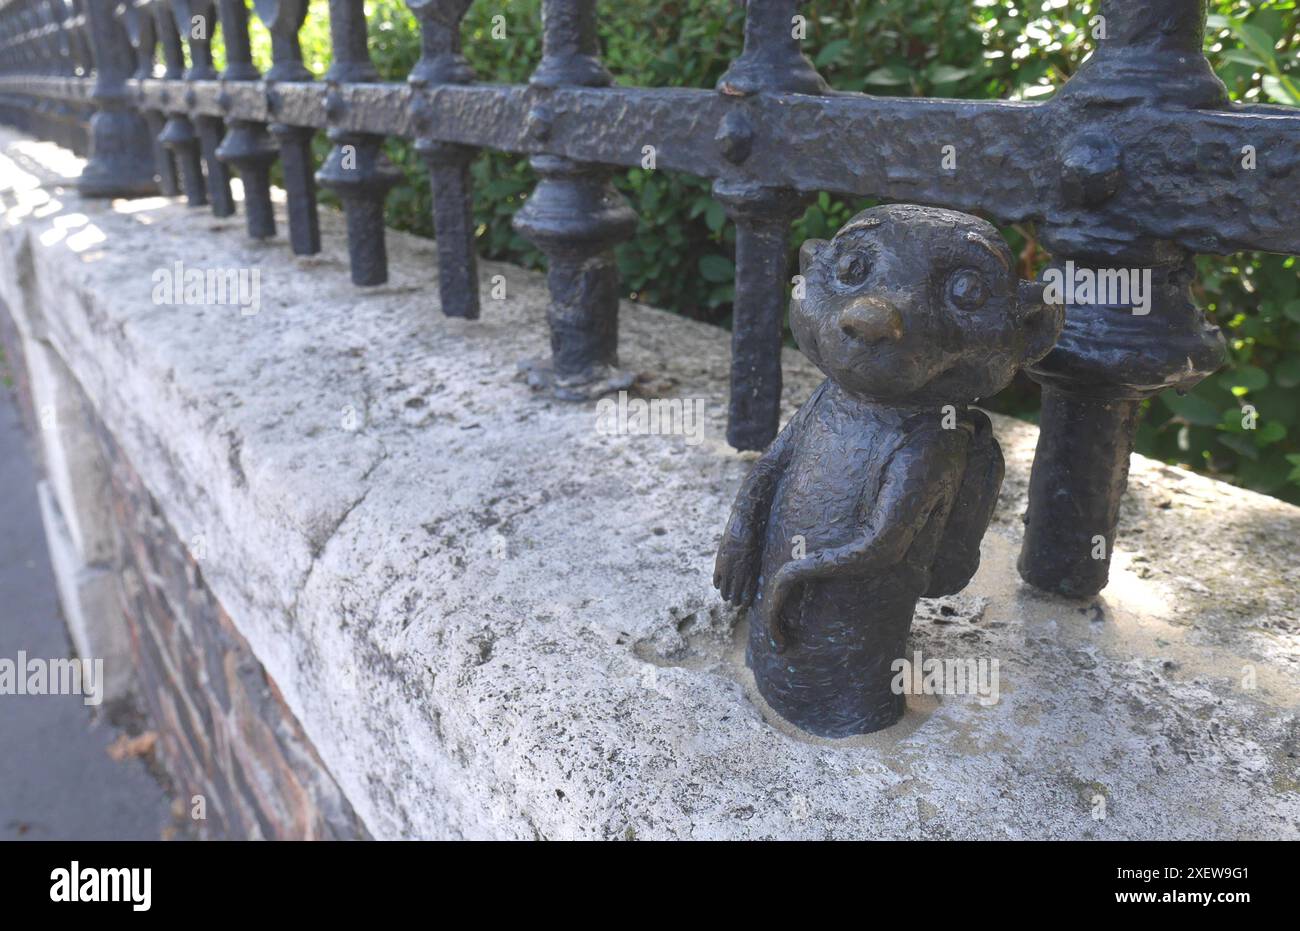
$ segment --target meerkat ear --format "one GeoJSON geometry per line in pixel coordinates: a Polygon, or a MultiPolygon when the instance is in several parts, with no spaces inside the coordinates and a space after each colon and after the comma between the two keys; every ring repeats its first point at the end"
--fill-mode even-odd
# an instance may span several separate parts
{"type": "Polygon", "coordinates": [[[1026,342],[1023,364],[1031,364],[1038,361],[1052,349],[1058,339],[1064,320],[1064,306],[1060,304],[1048,304],[1045,298],[1045,284],[1040,281],[1021,281],[1019,282],[1018,299],[1021,318],[1025,323],[1029,336],[1026,342]]]}
{"type": "Polygon", "coordinates": [[[829,244],[827,240],[819,239],[806,239],[799,249],[799,263],[800,273],[806,276],[810,266],[820,251],[829,244]]]}

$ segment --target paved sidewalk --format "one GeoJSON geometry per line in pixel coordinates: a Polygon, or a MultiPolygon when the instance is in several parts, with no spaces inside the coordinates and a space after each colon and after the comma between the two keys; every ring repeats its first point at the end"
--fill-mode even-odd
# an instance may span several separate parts
{"type": "MultiPolygon", "coordinates": [[[[115,762],[106,750],[123,733],[108,718],[108,706],[86,707],[80,695],[32,696],[0,695],[0,839],[71,840],[159,839],[171,821],[167,795],[139,757],[115,762]]],[[[12,390],[0,384],[0,658],[17,659],[18,650],[45,660],[70,656],[73,651],[62,619],[36,498],[36,477],[29,442],[22,429],[12,390]]]]}

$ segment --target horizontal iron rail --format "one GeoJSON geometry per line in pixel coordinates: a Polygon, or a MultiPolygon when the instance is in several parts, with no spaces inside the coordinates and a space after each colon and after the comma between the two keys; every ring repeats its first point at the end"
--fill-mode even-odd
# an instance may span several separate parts
{"type": "MultiPolygon", "coordinates": [[[[1090,234],[1125,241],[1145,237],[1169,240],[1196,252],[1227,253],[1247,249],[1300,254],[1300,114],[1286,108],[1263,106],[1210,110],[1147,108],[1130,125],[1125,153],[1136,168],[1107,205],[1070,206],[1061,199],[1062,138],[1054,129],[1054,104],[876,97],[857,94],[823,96],[768,94],[740,100],[699,88],[537,88],[508,85],[445,85],[422,89],[403,84],[142,79],[126,82],[137,106],[148,109],[437,140],[521,154],[553,154],[588,162],[635,167],[644,159],[643,146],[655,145],[657,166],[709,178],[737,178],[761,185],[926,203],[980,213],[1003,223],[1047,220],[1055,226],[1087,225],[1090,234]],[[717,138],[724,119],[734,110],[742,111],[752,128],[752,155],[739,167],[728,160],[717,138]],[[1260,147],[1260,175],[1279,165],[1282,184],[1261,184],[1253,172],[1237,171],[1238,152],[1245,145],[1260,147]],[[954,145],[956,168],[941,170],[941,145],[954,145]],[[874,145],[879,157],[863,157],[874,145]]],[[[87,99],[94,81],[82,77],[0,77],[0,90],[68,100],[87,99]]]]}

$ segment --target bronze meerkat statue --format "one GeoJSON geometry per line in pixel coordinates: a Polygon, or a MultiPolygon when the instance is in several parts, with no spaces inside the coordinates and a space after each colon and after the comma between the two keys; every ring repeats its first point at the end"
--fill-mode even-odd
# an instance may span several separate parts
{"type": "Polygon", "coordinates": [[[843,737],[888,728],[903,715],[905,697],[891,689],[893,661],[905,656],[916,600],[960,591],[978,569],[980,540],[988,527],[1003,476],[1003,459],[986,414],[967,406],[1004,388],[1018,369],[1045,356],[1060,333],[1064,308],[1044,304],[1041,283],[1019,281],[1009,249],[992,224],[957,211],[894,204],[863,211],[829,240],[809,240],[799,250],[805,293],[790,303],[791,328],[802,351],[828,376],[755,464],[739,491],[717,555],[714,582],[725,600],[751,609],[747,660],[765,700],[787,720],[818,736],[843,737]]]}

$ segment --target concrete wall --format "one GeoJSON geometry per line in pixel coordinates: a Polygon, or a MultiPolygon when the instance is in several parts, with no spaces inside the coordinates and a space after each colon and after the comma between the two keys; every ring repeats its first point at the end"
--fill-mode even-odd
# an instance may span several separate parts
{"type": "Polygon", "coordinates": [[[143,705],[160,736],[156,751],[199,838],[350,839],[369,836],[263,668],[203,580],[194,542],[183,544],[57,351],[45,323],[51,293],[37,282],[27,242],[10,238],[0,310],[0,340],[6,363],[4,373],[18,396],[25,423],[35,438],[44,479],[33,489],[6,489],[7,493],[38,496],[64,618],[78,656],[103,660],[105,701],[133,701],[143,705]]]}
{"type": "MultiPolygon", "coordinates": [[[[348,284],[340,219],[326,212],[322,256],[295,259],[284,241],[249,242],[238,217],[223,221],[166,200],[98,205],[77,200],[57,150],[5,135],[0,152],[28,178],[7,190],[0,244],[0,293],[18,320],[29,368],[64,372],[82,395],[108,469],[107,491],[126,617],[97,616],[87,627],[139,630],[134,676],[175,745],[173,765],[223,799],[228,829],[270,836],[485,837],[1295,837],[1299,835],[1300,509],[1145,460],[1135,461],[1109,590],[1090,602],[1067,602],[1023,588],[1014,571],[1034,429],[997,419],[1009,471],[975,582],[961,595],[921,603],[912,642],[927,657],[997,659],[1001,692],[991,704],[968,695],[915,696],[901,725],[874,736],[832,743],[796,732],[765,709],[743,665],[744,623],[711,590],[712,551],[749,461],[724,443],[727,334],[659,311],[624,305],[623,358],[648,396],[704,402],[703,437],[604,435],[593,409],[536,396],[516,374],[518,362],[545,351],[545,287],[537,274],[483,262],[482,278],[505,277],[506,299],[485,301],[483,321],[446,320],[438,313],[434,244],[390,232],[391,284],[364,292],[348,284]],[[258,306],[156,302],[155,282],[179,261],[193,268],[259,272],[258,306]],[[300,793],[311,805],[244,802],[300,793]]],[[[76,547],[102,538],[103,500],[78,503],[77,488],[104,483],[50,470],[50,488],[76,547]]],[[[793,351],[786,359],[788,413],[809,394],[819,376],[793,351]]]]}

